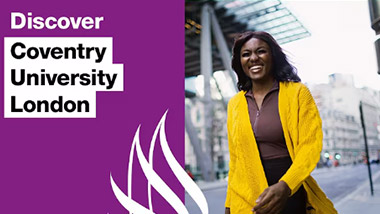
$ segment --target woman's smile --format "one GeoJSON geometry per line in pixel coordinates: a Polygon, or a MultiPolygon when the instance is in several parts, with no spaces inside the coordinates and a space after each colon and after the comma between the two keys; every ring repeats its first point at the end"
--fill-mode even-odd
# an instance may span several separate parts
{"type": "Polygon", "coordinates": [[[255,65],[251,67],[250,66],[249,71],[251,71],[255,73],[260,71],[264,68],[263,67],[262,65],[255,65]]]}

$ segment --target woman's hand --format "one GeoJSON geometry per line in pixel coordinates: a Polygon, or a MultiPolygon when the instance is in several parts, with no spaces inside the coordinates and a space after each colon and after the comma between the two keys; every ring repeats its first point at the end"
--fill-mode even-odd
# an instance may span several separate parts
{"type": "Polygon", "coordinates": [[[227,207],[225,209],[225,214],[230,214],[230,209],[231,208],[227,207]]]}
{"type": "Polygon", "coordinates": [[[281,181],[265,189],[264,191],[259,197],[256,201],[257,205],[254,207],[252,211],[253,211],[257,214],[277,214],[281,212],[284,207],[289,196],[291,192],[290,188],[288,186],[284,181],[281,181]]]}

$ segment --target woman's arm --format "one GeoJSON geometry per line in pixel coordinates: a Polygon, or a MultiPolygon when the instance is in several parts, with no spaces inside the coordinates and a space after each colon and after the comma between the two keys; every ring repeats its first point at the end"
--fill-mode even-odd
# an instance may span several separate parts
{"type": "Polygon", "coordinates": [[[298,114],[298,117],[290,117],[293,115],[290,115],[288,123],[298,123],[297,129],[288,131],[294,132],[295,130],[297,133],[292,135],[298,136],[298,139],[292,139],[293,147],[294,151],[293,156],[293,162],[290,168],[280,180],[284,181],[288,185],[291,190],[291,196],[295,193],[301,185],[304,180],[308,177],[317,164],[320,158],[320,153],[322,149],[322,142],[323,138],[322,129],[322,124],[317,107],[310,92],[306,86],[302,86],[300,90],[298,98],[299,104],[298,109],[294,109],[289,113],[294,114],[298,114]]]}

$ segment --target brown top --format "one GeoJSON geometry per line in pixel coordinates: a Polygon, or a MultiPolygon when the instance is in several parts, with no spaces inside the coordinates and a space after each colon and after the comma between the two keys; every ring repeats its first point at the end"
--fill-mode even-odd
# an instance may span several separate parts
{"type": "Polygon", "coordinates": [[[260,109],[259,110],[251,89],[245,95],[248,105],[250,120],[255,137],[261,157],[264,160],[286,157],[289,157],[289,155],[283,133],[282,125],[280,119],[278,108],[279,83],[275,81],[272,88],[265,96],[260,109]]]}

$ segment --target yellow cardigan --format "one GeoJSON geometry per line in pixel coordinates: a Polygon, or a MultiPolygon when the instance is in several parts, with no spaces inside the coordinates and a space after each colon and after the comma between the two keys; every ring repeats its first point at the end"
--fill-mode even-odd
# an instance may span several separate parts
{"type": "MultiPolygon", "coordinates": [[[[332,214],[337,213],[332,203],[326,196],[315,181],[310,175],[319,160],[322,147],[322,128],[321,121],[318,110],[312,97],[306,86],[301,83],[285,82],[280,82],[279,95],[279,113],[281,122],[288,151],[293,162],[291,166],[284,176],[280,179],[286,182],[291,190],[292,196],[297,190],[303,184],[307,194],[307,207],[314,207],[307,213],[326,214],[332,214]]],[[[268,187],[264,171],[261,162],[258,149],[250,122],[247,103],[245,96],[246,91],[241,91],[229,101],[227,122],[230,159],[230,168],[228,182],[227,194],[225,206],[230,208],[230,214],[252,214],[252,208],[256,205],[255,201],[262,192],[268,187]]]]}

